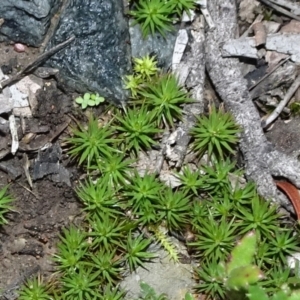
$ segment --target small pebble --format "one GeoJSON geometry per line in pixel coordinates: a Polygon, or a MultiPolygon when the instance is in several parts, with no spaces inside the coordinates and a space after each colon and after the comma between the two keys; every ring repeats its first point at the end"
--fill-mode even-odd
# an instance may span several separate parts
{"type": "Polygon", "coordinates": [[[8,269],[11,268],[11,261],[9,259],[5,258],[4,259],[3,258],[1,262],[3,266],[4,267],[8,269]]]}
{"type": "Polygon", "coordinates": [[[14,46],[14,51],[18,52],[19,53],[25,52],[26,48],[26,46],[20,43],[15,43],[14,46]]]}

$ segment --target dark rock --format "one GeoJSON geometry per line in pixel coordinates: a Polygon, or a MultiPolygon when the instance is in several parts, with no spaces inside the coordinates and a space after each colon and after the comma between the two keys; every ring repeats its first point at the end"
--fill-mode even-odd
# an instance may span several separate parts
{"type": "Polygon", "coordinates": [[[12,66],[10,65],[2,65],[1,68],[4,75],[7,75],[12,73],[12,66]]]}
{"type": "MultiPolygon", "coordinates": [[[[0,136],[2,136],[10,133],[9,125],[9,121],[1,117],[0,118],[0,136]]],[[[0,146],[1,145],[1,141],[0,140],[0,146]]],[[[1,150],[1,146],[0,147],[1,150]]]]}
{"type": "Polygon", "coordinates": [[[287,122],[279,118],[273,125],[272,130],[264,132],[266,136],[271,143],[276,144],[276,148],[280,151],[290,156],[297,157],[299,158],[300,150],[299,152],[300,146],[299,132],[300,128],[300,116],[294,116],[287,122]]]}
{"type": "Polygon", "coordinates": [[[0,170],[8,174],[10,179],[15,180],[21,176],[22,174],[22,168],[20,165],[20,163],[17,158],[16,158],[9,160],[0,162],[0,170]]]}
{"type": "Polygon", "coordinates": [[[53,175],[52,180],[56,182],[63,182],[71,186],[70,179],[70,175],[68,171],[60,164],[61,154],[62,156],[62,150],[58,144],[55,144],[43,151],[39,151],[38,156],[33,165],[33,172],[32,179],[35,180],[40,179],[48,175],[53,175]]]}
{"type": "Polygon", "coordinates": [[[23,255],[31,255],[35,257],[42,257],[44,256],[44,252],[43,247],[42,245],[33,241],[32,242],[28,242],[22,250],[18,251],[18,254],[23,255]]]}
{"type": "Polygon", "coordinates": [[[77,38],[70,45],[53,56],[48,60],[47,65],[56,68],[60,69],[59,79],[60,83],[67,85],[72,90],[82,93],[88,91],[93,92],[97,92],[108,100],[118,104],[125,101],[128,94],[122,87],[122,77],[131,72],[130,65],[131,55],[130,51],[128,25],[123,13],[123,0],[72,0],[67,4],[65,9],[61,14],[59,23],[54,33],[47,46],[47,50],[67,39],[73,34],[77,38]]]}
{"type": "Polygon", "coordinates": [[[261,67],[246,75],[245,78],[248,83],[248,88],[257,83],[259,83],[250,91],[252,99],[258,98],[262,98],[262,96],[267,94],[278,87],[283,86],[289,87],[294,81],[297,75],[298,69],[295,64],[291,62],[284,63],[284,65],[272,72],[270,76],[266,77],[263,81],[259,82],[260,78],[262,78],[265,73],[265,66],[261,67]]]}
{"type": "Polygon", "coordinates": [[[37,159],[34,161],[33,170],[33,177],[32,175],[33,180],[34,180],[42,178],[47,175],[54,174],[58,173],[60,165],[59,162],[61,155],[61,148],[56,144],[51,147],[48,148],[44,151],[39,151],[37,159]]]}
{"type": "Polygon", "coordinates": [[[56,11],[60,2],[59,0],[20,0],[1,0],[0,11],[0,18],[4,18],[4,22],[0,29],[0,41],[11,40],[34,46],[39,46],[42,42],[49,27],[51,17],[56,11]]]}
{"type": "Polygon", "coordinates": [[[132,53],[132,57],[142,57],[148,55],[155,56],[158,63],[158,67],[163,69],[166,71],[171,67],[174,48],[177,36],[178,31],[174,26],[174,31],[166,33],[166,39],[160,33],[156,33],[153,35],[149,35],[145,38],[143,38],[139,23],[134,26],[130,25],[130,33],[132,53]]]}
{"type": "Polygon", "coordinates": [[[60,124],[65,121],[64,115],[70,112],[72,107],[72,101],[71,97],[65,94],[56,87],[55,81],[51,81],[51,85],[45,86],[44,89],[40,89],[37,93],[37,99],[38,103],[37,110],[33,111],[33,115],[41,121],[39,125],[47,125],[51,124],[56,125],[60,124]]]}
{"type": "Polygon", "coordinates": [[[33,119],[26,119],[25,122],[25,133],[38,133],[36,134],[43,133],[47,133],[51,130],[50,129],[48,125],[41,125],[38,119],[37,119],[31,118],[33,119]]]}

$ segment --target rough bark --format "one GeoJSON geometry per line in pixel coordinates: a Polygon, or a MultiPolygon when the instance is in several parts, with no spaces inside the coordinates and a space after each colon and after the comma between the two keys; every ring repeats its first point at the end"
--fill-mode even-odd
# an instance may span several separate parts
{"type": "Polygon", "coordinates": [[[216,30],[207,32],[206,39],[206,54],[207,68],[210,77],[218,93],[224,102],[228,110],[232,113],[236,120],[243,130],[240,139],[240,148],[243,154],[245,163],[245,170],[247,178],[254,181],[257,185],[258,191],[264,197],[278,203],[292,211],[291,204],[283,194],[278,191],[273,180],[273,176],[278,176],[283,177],[300,188],[300,164],[297,160],[282,153],[276,150],[274,146],[268,142],[261,127],[260,118],[258,113],[252,101],[251,96],[247,88],[247,82],[243,77],[238,59],[232,58],[222,58],[220,50],[220,46],[224,42],[236,37],[238,31],[237,20],[237,11],[236,0],[210,0],[208,3],[208,8],[216,25],[216,30]]]}
{"type": "Polygon", "coordinates": [[[205,71],[205,56],[204,50],[205,38],[203,24],[199,19],[196,19],[191,30],[192,42],[190,43],[191,49],[187,58],[181,63],[190,71],[185,84],[191,93],[191,97],[196,101],[185,105],[183,118],[175,132],[172,136],[175,136],[175,147],[172,149],[172,142],[170,142],[169,151],[166,151],[166,156],[171,160],[176,162],[176,167],[180,167],[184,160],[191,137],[190,136],[190,131],[194,126],[196,121],[196,117],[203,113],[204,107],[203,95],[204,91],[205,71]]]}

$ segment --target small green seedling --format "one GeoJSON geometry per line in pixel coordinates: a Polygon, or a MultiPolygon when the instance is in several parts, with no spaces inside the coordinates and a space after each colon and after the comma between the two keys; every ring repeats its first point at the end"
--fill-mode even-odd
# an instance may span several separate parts
{"type": "Polygon", "coordinates": [[[166,295],[162,294],[161,295],[157,295],[156,292],[151,286],[144,282],[142,282],[140,283],[141,293],[140,297],[141,296],[138,300],[167,300],[167,299],[166,295]]]}
{"type": "Polygon", "coordinates": [[[299,102],[296,102],[292,103],[289,107],[291,111],[292,115],[297,116],[295,115],[300,115],[300,104],[299,102]]]}
{"type": "Polygon", "coordinates": [[[149,56],[151,55],[147,55],[141,58],[134,58],[134,70],[136,74],[140,75],[142,79],[150,79],[152,75],[153,76],[157,74],[159,70],[157,66],[157,62],[154,57],[149,56]]]}
{"type": "Polygon", "coordinates": [[[8,223],[7,219],[5,218],[5,214],[12,210],[13,207],[12,206],[13,198],[7,193],[8,187],[7,185],[0,190],[0,226],[8,223]]]}
{"type": "Polygon", "coordinates": [[[24,300],[48,300],[52,299],[50,296],[49,291],[49,287],[46,286],[43,282],[40,276],[37,277],[29,280],[23,284],[19,293],[19,298],[17,299],[24,300]]]}
{"type": "Polygon", "coordinates": [[[76,103],[81,105],[82,110],[83,109],[85,109],[89,106],[97,106],[101,103],[105,101],[106,100],[102,97],[100,97],[98,93],[94,94],[86,93],[82,96],[84,97],[77,97],[75,100],[76,103]]]}
{"type": "Polygon", "coordinates": [[[184,300],[195,300],[194,296],[190,293],[186,293],[185,296],[184,300]]]}

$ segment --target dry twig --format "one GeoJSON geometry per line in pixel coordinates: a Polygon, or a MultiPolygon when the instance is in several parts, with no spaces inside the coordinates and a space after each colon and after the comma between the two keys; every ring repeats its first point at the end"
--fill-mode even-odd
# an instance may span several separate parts
{"type": "Polygon", "coordinates": [[[273,3],[273,2],[277,2],[273,0],[259,0],[262,2],[266,5],[279,12],[286,16],[290,17],[291,18],[300,21],[300,17],[293,13],[273,3]]]}
{"type": "Polygon", "coordinates": [[[68,45],[75,39],[75,36],[72,36],[72,37],[65,41],[57,45],[46,52],[42,54],[35,60],[28,65],[22,70],[15,75],[1,82],[0,83],[0,92],[7,86],[8,86],[18,81],[35,70],[38,66],[51,56],[67,46],[68,45]]]}
{"type": "Polygon", "coordinates": [[[280,102],[274,111],[269,115],[267,119],[262,121],[262,127],[265,128],[275,120],[280,114],[284,108],[291,98],[295,93],[299,87],[300,85],[300,75],[298,75],[298,76],[287,92],[283,100],[281,101],[280,102]]]}

